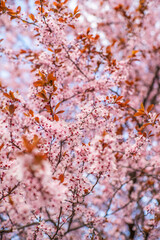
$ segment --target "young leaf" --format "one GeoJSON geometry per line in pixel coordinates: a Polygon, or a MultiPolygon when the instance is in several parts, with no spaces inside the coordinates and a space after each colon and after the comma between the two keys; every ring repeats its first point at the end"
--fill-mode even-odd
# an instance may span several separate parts
{"type": "Polygon", "coordinates": [[[9,105],[9,110],[10,114],[13,114],[15,110],[15,108],[13,104],[9,105]]]}
{"type": "Polygon", "coordinates": [[[61,102],[59,102],[55,107],[55,112],[59,106],[60,106],[61,102]]]}
{"type": "Polygon", "coordinates": [[[61,111],[59,111],[55,114],[60,114],[64,112],[62,109],[61,111]]]}
{"type": "Polygon", "coordinates": [[[47,110],[47,112],[52,113],[52,109],[48,103],[45,107],[47,110]]]}
{"type": "Polygon", "coordinates": [[[11,99],[11,96],[7,93],[3,92],[3,95],[10,99],[11,99]]]}
{"type": "Polygon", "coordinates": [[[35,18],[33,14],[31,13],[29,16],[29,17],[33,22],[35,19],[35,18]]]}
{"type": "Polygon", "coordinates": [[[56,78],[53,74],[53,72],[51,73],[49,73],[47,77],[48,82],[49,81],[53,81],[52,82],[56,80],[56,78]]]}
{"type": "Polygon", "coordinates": [[[28,140],[27,140],[26,136],[22,136],[23,142],[23,144],[27,151],[30,152],[33,150],[32,146],[28,140]]]}
{"type": "Polygon", "coordinates": [[[21,6],[18,6],[17,9],[17,13],[18,15],[21,11],[21,6]]]}
{"type": "Polygon", "coordinates": [[[79,13],[74,16],[77,18],[78,18],[82,15],[79,13]]]}
{"type": "Polygon", "coordinates": [[[30,108],[29,113],[33,118],[34,114],[33,109],[32,111],[30,108]]]}
{"type": "Polygon", "coordinates": [[[50,48],[47,49],[52,52],[54,51],[50,48]]]}
{"type": "Polygon", "coordinates": [[[62,184],[64,181],[64,174],[60,174],[58,180],[59,178],[59,180],[62,184]]]}
{"type": "Polygon", "coordinates": [[[0,150],[3,148],[4,144],[3,142],[0,146],[0,150]]]}
{"type": "Polygon", "coordinates": [[[123,98],[123,96],[118,96],[116,100],[116,102],[123,98]]]}
{"type": "Polygon", "coordinates": [[[35,134],[33,138],[33,142],[32,146],[35,147],[36,147],[39,142],[39,140],[40,140],[36,134],[35,134]]]}
{"type": "Polygon", "coordinates": [[[46,95],[46,91],[44,89],[40,92],[38,92],[37,96],[44,99],[45,102],[49,100],[48,99],[46,95]]]}
{"type": "Polygon", "coordinates": [[[12,199],[10,195],[8,196],[9,200],[9,203],[13,206],[14,205],[14,201],[12,199]]]}
{"type": "Polygon", "coordinates": [[[38,124],[39,122],[39,117],[35,117],[35,120],[38,124]]]}
{"type": "Polygon", "coordinates": [[[44,74],[39,71],[39,75],[40,75],[43,81],[45,81],[46,78],[44,74]]]}
{"type": "Polygon", "coordinates": [[[75,26],[71,24],[68,25],[68,26],[74,29],[75,29],[75,26]]]}
{"type": "Polygon", "coordinates": [[[145,114],[143,113],[139,111],[135,113],[134,116],[141,116],[145,114]]]}
{"type": "Polygon", "coordinates": [[[43,161],[47,158],[47,155],[42,153],[38,153],[34,155],[34,164],[37,165],[41,165],[43,161]]]}
{"type": "Polygon", "coordinates": [[[143,110],[145,110],[144,107],[143,103],[141,103],[141,110],[145,111],[143,110]]]}
{"type": "Polygon", "coordinates": [[[55,121],[59,121],[59,118],[57,114],[54,114],[54,119],[55,121]]]}
{"type": "Polygon", "coordinates": [[[78,8],[78,4],[74,10],[74,15],[79,11],[78,8]]]}
{"type": "Polygon", "coordinates": [[[147,111],[148,113],[153,109],[154,105],[155,104],[152,104],[148,106],[147,111]]]}
{"type": "Polygon", "coordinates": [[[36,87],[40,86],[44,86],[45,82],[40,80],[37,81],[32,84],[36,87]]]}

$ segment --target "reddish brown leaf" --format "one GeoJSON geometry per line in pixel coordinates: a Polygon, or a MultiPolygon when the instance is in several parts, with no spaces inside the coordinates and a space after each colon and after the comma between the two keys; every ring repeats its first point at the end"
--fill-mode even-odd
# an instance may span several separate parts
{"type": "Polygon", "coordinates": [[[4,92],[3,95],[9,98],[10,100],[11,98],[11,96],[7,93],[4,92]]]}
{"type": "Polygon", "coordinates": [[[44,74],[39,71],[39,75],[40,75],[43,81],[45,81],[46,78],[44,74]]]}
{"type": "Polygon", "coordinates": [[[55,73],[51,72],[53,73],[49,73],[47,79],[48,81],[52,81],[52,82],[56,81],[56,78],[53,74],[55,73]]]}
{"type": "Polygon", "coordinates": [[[11,90],[9,93],[10,97],[11,95],[12,100],[15,100],[15,97],[13,92],[11,90]]]}
{"type": "Polygon", "coordinates": [[[37,153],[36,155],[35,153],[34,160],[34,164],[39,165],[41,165],[43,161],[47,158],[47,155],[42,153],[37,153]]]}
{"type": "Polygon", "coordinates": [[[54,114],[54,119],[55,121],[59,121],[59,119],[58,115],[54,114]]]}
{"type": "Polygon", "coordinates": [[[36,134],[35,133],[33,140],[32,148],[33,146],[33,148],[36,147],[39,142],[39,140],[40,140],[36,134]]]}
{"type": "Polygon", "coordinates": [[[61,16],[58,20],[60,22],[65,22],[65,18],[64,20],[61,16]]]}
{"type": "Polygon", "coordinates": [[[20,52],[22,54],[28,52],[25,50],[21,49],[20,52]]]}
{"type": "Polygon", "coordinates": [[[52,110],[49,104],[48,103],[45,107],[47,110],[47,112],[52,113],[52,110]]]}
{"type": "Polygon", "coordinates": [[[153,109],[154,105],[155,104],[152,104],[148,106],[147,111],[148,113],[153,109]]]}
{"type": "Polygon", "coordinates": [[[14,205],[14,201],[12,199],[10,195],[8,196],[9,200],[9,203],[13,206],[14,205]]]}
{"type": "Polygon", "coordinates": [[[141,116],[145,114],[143,113],[138,111],[138,112],[133,115],[135,116],[141,116]]]}
{"type": "Polygon", "coordinates": [[[42,98],[45,99],[46,97],[43,93],[39,92],[37,95],[37,96],[42,98]]]}
{"type": "Polygon", "coordinates": [[[34,113],[30,108],[29,113],[33,118],[34,114],[34,113]]]}
{"type": "Polygon", "coordinates": [[[143,134],[144,137],[147,137],[147,135],[145,131],[143,134]]]}
{"type": "Polygon", "coordinates": [[[45,102],[49,100],[48,99],[46,95],[46,91],[44,89],[40,92],[38,92],[37,96],[44,99],[45,102]]]}
{"type": "Polygon", "coordinates": [[[147,123],[143,124],[143,125],[139,130],[141,131],[147,126],[152,124],[150,123],[147,123]]]}
{"type": "Polygon", "coordinates": [[[97,34],[96,35],[94,39],[97,40],[101,37],[97,34]]]}
{"type": "Polygon", "coordinates": [[[60,111],[59,111],[55,114],[60,114],[66,112],[62,110],[60,111]]]}
{"type": "Polygon", "coordinates": [[[145,110],[144,107],[143,103],[141,103],[141,110],[145,111],[143,110],[145,110]]]}
{"type": "Polygon", "coordinates": [[[82,15],[79,13],[74,16],[77,18],[78,18],[82,15]]]}
{"type": "Polygon", "coordinates": [[[90,30],[90,28],[88,28],[87,31],[87,36],[89,34],[90,30]]]}
{"type": "Polygon", "coordinates": [[[35,121],[39,123],[39,118],[37,117],[35,117],[35,121]]]}
{"type": "Polygon", "coordinates": [[[2,0],[0,3],[2,8],[5,8],[5,1],[2,0]]]}
{"type": "Polygon", "coordinates": [[[17,10],[18,15],[21,11],[21,6],[18,6],[17,9],[17,10]]]}
{"type": "Polygon", "coordinates": [[[29,114],[25,113],[23,113],[25,116],[29,117],[29,114]]]}
{"type": "Polygon", "coordinates": [[[88,189],[84,189],[84,193],[87,194],[89,193],[88,189]]]}
{"type": "Polygon", "coordinates": [[[79,11],[78,8],[78,4],[74,10],[74,15],[79,11]]]}
{"type": "Polygon", "coordinates": [[[37,81],[32,84],[36,87],[40,86],[44,86],[45,82],[40,80],[37,81]]]}
{"type": "Polygon", "coordinates": [[[9,105],[9,110],[10,114],[13,114],[15,110],[15,108],[13,104],[9,105]]]}
{"type": "Polygon", "coordinates": [[[50,48],[47,49],[52,52],[54,51],[50,48]]]}
{"type": "Polygon", "coordinates": [[[75,26],[71,24],[68,25],[68,26],[74,29],[75,29],[75,26]]]}
{"type": "Polygon", "coordinates": [[[4,144],[3,142],[0,146],[0,150],[3,148],[4,144]]]}
{"type": "Polygon", "coordinates": [[[29,16],[29,17],[33,22],[35,19],[35,18],[33,14],[31,13],[29,16]]]}
{"type": "Polygon", "coordinates": [[[60,48],[56,49],[55,48],[55,53],[57,53],[61,52],[62,49],[60,48]]]}
{"type": "Polygon", "coordinates": [[[22,136],[23,142],[23,144],[27,151],[30,152],[33,150],[32,146],[28,140],[27,140],[26,136],[22,136]]]}
{"type": "Polygon", "coordinates": [[[133,50],[132,52],[132,56],[133,56],[140,51],[138,50],[133,50]]]}
{"type": "Polygon", "coordinates": [[[62,184],[64,181],[64,174],[60,174],[58,180],[59,178],[59,180],[62,184]]]}
{"type": "Polygon", "coordinates": [[[158,117],[160,114],[160,113],[158,113],[155,118],[154,121],[155,122],[158,117]]]}
{"type": "Polygon", "coordinates": [[[116,102],[123,98],[123,96],[118,96],[116,100],[116,102]]]}
{"type": "Polygon", "coordinates": [[[130,101],[131,100],[127,99],[124,104],[127,105],[130,101]]]}
{"type": "Polygon", "coordinates": [[[55,112],[59,106],[60,106],[61,102],[59,102],[55,107],[55,112]]]}

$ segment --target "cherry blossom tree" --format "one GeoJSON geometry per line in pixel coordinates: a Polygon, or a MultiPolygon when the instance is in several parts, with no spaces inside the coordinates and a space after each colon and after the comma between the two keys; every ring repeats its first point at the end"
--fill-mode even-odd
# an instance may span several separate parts
{"type": "Polygon", "coordinates": [[[79,0],[79,2],[66,0],[36,0],[32,1],[0,0],[0,23],[1,35],[0,40],[1,60],[0,69],[1,73],[0,84],[0,234],[1,240],[14,239],[40,240],[44,239],[63,240],[85,239],[134,240],[138,239],[151,240],[159,240],[160,230],[160,148],[160,119],[159,115],[160,87],[160,0],[137,0],[133,1],[125,0],[79,0]]]}

